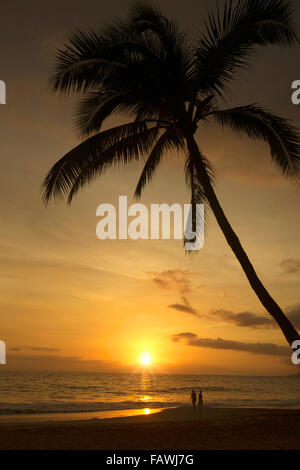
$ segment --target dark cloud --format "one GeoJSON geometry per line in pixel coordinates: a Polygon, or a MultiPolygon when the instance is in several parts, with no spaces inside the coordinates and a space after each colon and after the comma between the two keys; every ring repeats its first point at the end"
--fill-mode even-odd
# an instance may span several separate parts
{"type": "Polygon", "coordinates": [[[125,370],[124,366],[117,362],[97,360],[86,360],[76,356],[63,356],[51,354],[50,355],[34,354],[7,354],[7,361],[6,368],[13,370],[13,369],[40,370],[48,370],[81,371],[97,371],[101,372],[116,371],[116,372],[125,370]]]}
{"type": "Polygon", "coordinates": [[[28,347],[30,348],[26,348],[31,350],[34,351],[39,351],[43,352],[41,351],[48,352],[58,352],[62,350],[55,348],[39,347],[28,347]]]}
{"type": "Polygon", "coordinates": [[[187,332],[188,333],[180,333],[176,335],[173,335],[172,338],[173,342],[178,342],[182,339],[184,339],[188,340],[193,338],[197,338],[197,336],[196,334],[187,332]]]}
{"type": "Polygon", "coordinates": [[[281,267],[285,270],[286,273],[291,274],[295,273],[300,272],[300,260],[298,259],[285,259],[280,263],[281,267]]]}
{"type": "Polygon", "coordinates": [[[154,278],[153,281],[155,283],[160,287],[166,289],[168,288],[168,284],[167,282],[163,280],[158,278],[154,278]]]}
{"type": "Polygon", "coordinates": [[[9,349],[12,351],[18,351],[27,350],[43,352],[58,352],[62,350],[56,348],[42,347],[37,347],[23,346],[21,347],[14,347],[9,349]]]}
{"type": "Polygon", "coordinates": [[[228,340],[221,338],[211,339],[213,338],[199,338],[196,334],[187,332],[189,333],[182,333],[172,336],[172,340],[175,342],[183,341],[190,346],[209,348],[219,350],[232,350],[236,351],[247,352],[253,354],[271,355],[278,356],[286,356],[290,354],[290,348],[283,346],[279,346],[275,344],[271,343],[250,343],[235,341],[228,340]]]}
{"type": "Polygon", "coordinates": [[[276,323],[272,319],[262,315],[258,315],[251,312],[245,312],[235,313],[231,311],[219,309],[211,312],[216,318],[235,325],[240,327],[263,328],[272,328],[276,327],[276,323]]]}
{"type": "Polygon", "coordinates": [[[189,271],[179,270],[168,270],[158,273],[156,273],[153,279],[157,286],[164,289],[172,289],[177,291],[181,298],[182,303],[175,303],[168,306],[168,308],[171,308],[181,312],[190,314],[199,317],[197,310],[192,306],[187,297],[191,290],[191,286],[189,277],[194,274],[189,271]]]}
{"type": "Polygon", "coordinates": [[[199,316],[197,312],[193,307],[181,304],[171,304],[173,305],[169,305],[168,308],[171,308],[182,312],[191,314],[195,316],[199,316]]]}

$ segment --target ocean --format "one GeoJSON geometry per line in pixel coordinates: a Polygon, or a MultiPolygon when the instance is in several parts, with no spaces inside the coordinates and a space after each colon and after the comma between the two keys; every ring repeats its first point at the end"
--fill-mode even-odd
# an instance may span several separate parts
{"type": "Polygon", "coordinates": [[[277,408],[300,408],[300,376],[278,377],[220,376],[199,375],[129,374],[46,372],[16,372],[0,370],[0,415],[17,414],[68,413],[99,412],[113,410],[125,410],[150,409],[175,407],[189,404],[189,398],[192,389],[203,391],[204,406],[215,407],[254,407],[277,408]]]}

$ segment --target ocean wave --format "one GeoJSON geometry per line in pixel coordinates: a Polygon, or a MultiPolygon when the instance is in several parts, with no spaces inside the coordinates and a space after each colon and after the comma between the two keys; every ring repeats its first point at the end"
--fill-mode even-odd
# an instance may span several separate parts
{"type": "Polygon", "coordinates": [[[134,409],[155,408],[164,408],[181,406],[185,404],[181,402],[163,402],[157,401],[141,403],[142,402],[128,401],[123,401],[121,402],[114,402],[110,403],[106,402],[60,402],[56,403],[52,402],[42,403],[26,403],[22,404],[0,403],[0,415],[17,414],[41,414],[64,413],[90,412],[134,409]]]}
{"type": "Polygon", "coordinates": [[[19,372],[1,371],[0,378],[0,415],[23,414],[95,412],[134,409],[155,408],[163,408],[190,404],[189,400],[192,389],[203,391],[204,405],[218,407],[242,407],[293,408],[300,407],[300,385],[299,376],[289,377],[250,377],[208,376],[162,375],[148,376],[127,374],[116,374],[112,375],[102,374],[33,372],[27,371],[19,372]]]}
{"type": "MultiPolygon", "coordinates": [[[[142,403],[141,401],[102,402],[55,402],[26,403],[21,404],[19,403],[14,404],[10,403],[0,403],[0,415],[31,414],[73,413],[110,411],[117,410],[144,409],[147,408],[166,408],[183,406],[188,404],[187,401],[152,401],[142,403]]],[[[290,401],[280,401],[275,399],[263,400],[240,399],[236,400],[235,399],[223,401],[210,401],[204,405],[207,407],[223,408],[300,408],[300,400],[290,401]]]]}

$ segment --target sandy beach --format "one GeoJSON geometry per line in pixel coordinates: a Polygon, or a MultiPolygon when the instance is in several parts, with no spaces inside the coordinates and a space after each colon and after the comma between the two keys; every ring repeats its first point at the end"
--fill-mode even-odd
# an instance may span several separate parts
{"type": "Polygon", "coordinates": [[[37,419],[26,422],[0,422],[0,450],[34,450],[75,450],[95,450],[99,449],[140,450],[154,449],[173,450],[219,450],[256,449],[277,450],[300,449],[300,410],[227,408],[207,408],[195,413],[191,408],[185,407],[164,410],[154,414],[104,419],[95,418],[91,419],[77,419],[55,420],[41,421],[37,419]]]}

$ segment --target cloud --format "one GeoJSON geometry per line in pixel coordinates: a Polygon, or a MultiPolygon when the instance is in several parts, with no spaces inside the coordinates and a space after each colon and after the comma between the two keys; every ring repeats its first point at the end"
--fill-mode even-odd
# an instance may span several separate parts
{"type": "Polygon", "coordinates": [[[282,260],[280,264],[283,269],[284,269],[286,273],[290,274],[294,274],[295,273],[300,272],[300,260],[298,259],[284,259],[286,260],[282,260]]]}
{"type": "Polygon", "coordinates": [[[187,297],[191,290],[191,285],[189,277],[194,274],[189,271],[179,270],[169,270],[154,274],[156,278],[153,278],[153,282],[155,282],[157,286],[163,289],[173,289],[177,291],[181,298],[182,303],[175,303],[168,306],[168,308],[171,308],[181,312],[190,314],[195,316],[200,317],[196,309],[192,306],[187,297]]]}
{"type": "Polygon", "coordinates": [[[116,372],[125,371],[126,368],[117,362],[97,360],[86,360],[76,356],[63,356],[51,354],[52,355],[24,354],[13,354],[7,353],[7,361],[6,368],[13,370],[17,368],[28,370],[48,370],[61,371],[59,370],[68,371],[89,371],[110,372],[114,371],[116,372]]]}
{"type": "Polygon", "coordinates": [[[190,282],[189,277],[193,274],[187,270],[181,270],[169,270],[158,273],[151,273],[155,275],[153,279],[157,286],[164,289],[174,289],[178,291],[182,295],[187,295],[190,291],[190,282]]]}
{"type": "Polygon", "coordinates": [[[164,289],[168,289],[169,287],[167,282],[163,280],[158,278],[154,278],[153,281],[155,283],[160,287],[164,289]]]}
{"type": "Polygon", "coordinates": [[[263,328],[272,328],[276,327],[276,323],[272,319],[262,315],[258,315],[251,312],[246,312],[234,313],[234,312],[221,309],[212,311],[212,313],[216,318],[235,325],[240,327],[263,328]]]}
{"type": "MultiPolygon", "coordinates": [[[[162,272],[154,274],[153,282],[161,289],[173,289],[177,291],[181,298],[182,302],[178,302],[168,305],[168,308],[200,318],[204,318],[210,320],[220,320],[226,323],[229,323],[239,327],[258,329],[272,329],[278,326],[271,316],[257,314],[249,311],[240,312],[236,313],[232,311],[223,309],[212,310],[209,314],[199,314],[196,308],[189,301],[188,296],[191,291],[191,283],[189,278],[195,274],[187,270],[167,270],[162,272]]],[[[286,314],[297,330],[300,329],[300,304],[292,308],[286,310],[286,314]]],[[[300,260],[284,260],[281,264],[292,273],[299,269],[300,272],[300,260]]]]}
{"type": "Polygon", "coordinates": [[[209,348],[219,350],[231,350],[243,352],[247,352],[253,354],[267,355],[280,356],[286,356],[290,354],[290,348],[283,346],[279,346],[275,344],[271,343],[250,343],[228,340],[221,338],[211,339],[213,338],[199,338],[196,334],[187,332],[189,333],[180,333],[172,336],[172,340],[175,342],[179,342],[183,340],[187,345],[191,346],[209,348]]]}
{"type": "Polygon", "coordinates": [[[42,347],[37,347],[23,346],[21,347],[13,347],[9,349],[12,351],[18,351],[27,350],[43,352],[58,352],[62,350],[56,348],[42,347]]]}
{"type": "Polygon", "coordinates": [[[197,312],[193,307],[181,304],[171,304],[173,305],[169,305],[168,308],[171,308],[182,312],[191,314],[195,316],[199,317],[199,316],[197,312]]]}
{"type": "Polygon", "coordinates": [[[55,348],[39,347],[29,347],[31,348],[27,348],[33,351],[37,351],[52,352],[57,352],[62,350],[55,348]]]}
{"type": "Polygon", "coordinates": [[[197,338],[197,336],[196,334],[187,332],[188,333],[180,333],[172,336],[173,343],[174,342],[180,342],[181,339],[184,339],[189,340],[193,338],[197,338]]]}

